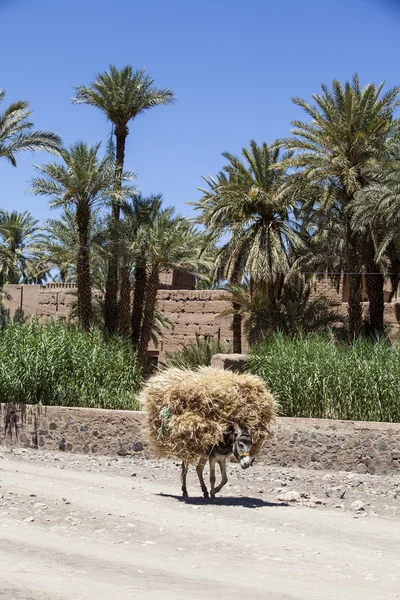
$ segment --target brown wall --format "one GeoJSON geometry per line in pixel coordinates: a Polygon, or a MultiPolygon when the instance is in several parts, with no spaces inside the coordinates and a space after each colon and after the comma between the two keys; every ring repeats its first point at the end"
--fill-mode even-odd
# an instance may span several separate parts
{"type": "Polygon", "coordinates": [[[176,290],[172,291],[160,290],[158,294],[158,306],[163,315],[172,323],[173,329],[163,328],[163,338],[158,347],[161,361],[166,352],[172,352],[196,340],[196,334],[202,339],[207,336],[229,343],[232,339],[231,316],[220,317],[221,312],[228,311],[231,307],[227,294],[223,291],[203,290],[176,290]]]}
{"type": "MultiPolygon", "coordinates": [[[[158,297],[158,306],[163,315],[171,322],[173,328],[163,327],[162,337],[157,347],[151,345],[149,349],[151,354],[158,356],[158,360],[164,360],[166,352],[173,352],[185,345],[196,340],[196,335],[203,339],[206,335],[227,343],[232,340],[231,316],[220,317],[221,313],[228,312],[231,306],[226,292],[215,290],[194,290],[194,277],[182,271],[167,271],[162,275],[158,297]],[[175,286],[181,286],[180,290],[175,286]]],[[[38,285],[4,285],[6,296],[4,303],[11,310],[11,316],[20,305],[22,292],[22,304],[25,314],[69,319],[69,308],[75,297],[76,287],[72,284],[62,284],[52,283],[44,286],[38,285]]],[[[310,297],[315,297],[321,294],[335,302],[338,309],[347,315],[347,304],[343,300],[346,296],[346,280],[337,289],[327,276],[318,281],[310,297]]],[[[389,325],[391,339],[397,339],[400,332],[400,304],[394,300],[390,303],[385,302],[385,321],[389,325]]],[[[364,312],[368,311],[368,303],[364,302],[364,312]]],[[[243,351],[248,350],[244,343],[243,351]]]]}
{"type": "Polygon", "coordinates": [[[69,308],[75,297],[76,287],[74,284],[62,284],[55,283],[44,285],[18,285],[6,284],[3,289],[5,296],[3,300],[6,307],[10,309],[11,318],[17,309],[22,307],[26,316],[42,316],[68,318],[69,312],[69,308]]]}
{"type": "MultiPolygon", "coordinates": [[[[158,295],[158,307],[163,314],[172,324],[172,328],[164,327],[162,337],[157,347],[151,345],[149,350],[163,360],[166,352],[172,352],[191,342],[195,341],[197,334],[202,340],[206,336],[228,342],[232,339],[231,322],[231,317],[219,318],[221,313],[230,309],[230,303],[225,292],[220,291],[185,289],[173,289],[175,284],[191,286],[194,279],[181,272],[173,273],[169,272],[163,275],[162,285],[171,289],[160,289],[158,295]]],[[[24,312],[26,316],[56,317],[64,319],[69,319],[70,306],[76,297],[76,287],[72,284],[62,284],[54,283],[43,286],[39,285],[4,285],[5,296],[4,303],[10,310],[12,316],[21,303],[21,292],[24,312]]]]}
{"type": "MultiPolygon", "coordinates": [[[[348,281],[348,277],[342,277],[340,284],[338,289],[329,277],[324,277],[317,282],[311,294],[311,299],[321,295],[326,297],[336,304],[336,309],[340,310],[345,315],[347,315],[348,281]]],[[[400,332],[400,304],[395,296],[390,303],[388,302],[389,296],[390,286],[389,282],[386,282],[384,296],[385,300],[384,311],[384,316],[385,322],[388,326],[391,339],[398,339],[400,332]]],[[[365,282],[363,282],[363,309],[365,316],[368,311],[368,298],[365,289],[365,282]]]]}
{"type": "Polygon", "coordinates": [[[159,287],[161,289],[165,289],[184,290],[190,289],[194,290],[196,282],[194,275],[191,274],[184,270],[180,269],[173,269],[162,272],[160,276],[159,287]]]}
{"type": "MultiPolygon", "coordinates": [[[[268,464],[282,466],[294,466],[321,469],[352,471],[362,473],[381,473],[400,472],[400,424],[285,418],[280,418],[270,438],[257,458],[268,464]]],[[[19,424],[19,435],[12,439],[4,437],[3,411],[0,405],[0,444],[70,452],[109,455],[129,455],[144,451],[146,456],[151,456],[147,443],[144,412],[75,408],[43,407],[37,417],[35,409],[28,408],[26,421],[19,424]]]]}

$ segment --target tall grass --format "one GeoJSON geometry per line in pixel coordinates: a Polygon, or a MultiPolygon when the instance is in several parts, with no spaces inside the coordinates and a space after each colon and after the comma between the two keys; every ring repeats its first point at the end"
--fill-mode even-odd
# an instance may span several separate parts
{"type": "Polygon", "coordinates": [[[28,325],[12,324],[0,331],[0,402],[13,402],[31,404],[40,403],[50,405],[92,407],[123,409],[138,409],[136,397],[141,381],[141,374],[128,343],[117,338],[104,341],[99,330],[87,334],[76,328],[67,327],[62,324],[40,324],[32,322],[28,325]]]}
{"type": "Polygon", "coordinates": [[[301,339],[289,339],[277,334],[269,343],[264,343],[253,349],[249,361],[250,370],[264,379],[272,391],[279,399],[284,416],[342,419],[373,421],[400,422],[400,346],[395,347],[384,341],[375,344],[367,341],[360,341],[351,346],[341,345],[329,340],[324,336],[312,336],[301,339]]]}

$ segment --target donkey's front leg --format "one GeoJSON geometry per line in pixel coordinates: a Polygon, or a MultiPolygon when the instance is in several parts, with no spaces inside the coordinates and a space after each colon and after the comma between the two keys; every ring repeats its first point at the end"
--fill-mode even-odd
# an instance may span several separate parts
{"type": "Polygon", "coordinates": [[[182,468],[181,477],[183,497],[187,499],[188,495],[186,484],[186,480],[188,469],[188,464],[183,461],[182,462],[182,468]]]}
{"type": "Polygon", "coordinates": [[[219,485],[213,490],[214,495],[213,497],[226,485],[227,481],[228,481],[226,469],[226,458],[225,458],[218,460],[219,468],[220,466],[221,476],[221,481],[219,485]]]}
{"type": "Polygon", "coordinates": [[[197,464],[196,470],[199,480],[203,494],[204,498],[208,499],[209,498],[209,494],[203,478],[203,473],[207,460],[206,458],[202,457],[199,461],[198,466],[197,464]]]}

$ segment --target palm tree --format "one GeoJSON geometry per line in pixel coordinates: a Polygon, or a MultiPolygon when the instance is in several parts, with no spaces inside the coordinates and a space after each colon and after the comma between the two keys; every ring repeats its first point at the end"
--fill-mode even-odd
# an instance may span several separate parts
{"type": "Polygon", "coordinates": [[[199,267],[206,266],[207,257],[202,257],[201,253],[204,243],[203,235],[191,226],[188,221],[179,216],[174,216],[173,208],[161,209],[150,226],[146,228],[144,235],[146,240],[146,252],[145,261],[147,269],[147,277],[143,315],[139,345],[139,355],[141,363],[145,367],[147,351],[155,316],[160,273],[165,269],[183,268],[194,273],[199,267]]]}
{"type": "MultiPolygon", "coordinates": [[[[33,124],[28,120],[33,111],[29,109],[29,102],[18,101],[9,105],[0,116],[0,158],[4,158],[10,162],[12,166],[16,166],[16,155],[24,151],[42,150],[57,153],[61,148],[61,141],[60,137],[50,132],[38,130],[33,131],[33,124]]],[[[0,103],[5,99],[5,91],[0,89],[0,103]]]]}
{"type": "Polygon", "coordinates": [[[39,247],[51,269],[57,268],[59,280],[63,283],[71,282],[75,278],[76,258],[76,249],[78,246],[78,233],[76,227],[76,220],[75,211],[67,205],[58,219],[47,219],[44,229],[44,235],[39,247]]]}
{"type": "Polygon", "coordinates": [[[10,212],[6,211],[0,211],[0,261],[1,265],[0,278],[0,287],[4,284],[31,283],[38,283],[42,282],[46,275],[47,268],[40,259],[38,251],[38,246],[41,235],[41,231],[38,225],[39,221],[35,219],[28,211],[21,213],[14,211],[10,212]]]}
{"type": "MultiPolygon", "coordinates": [[[[199,202],[193,204],[200,213],[199,223],[205,225],[214,242],[230,236],[220,249],[218,264],[220,271],[218,278],[224,277],[234,286],[239,285],[247,274],[250,278],[252,290],[256,285],[261,288],[263,295],[268,297],[272,306],[277,301],[282,286],[284,275],[290,268],[290,250],[300,248],[302,244],[297,231],[297,225],[290,217],[291,205],[288,196],[283,193],[287,176],[281,164],[291,155],[281,155],[279,148],[275,145],[264,144],[259,147],[255,141],[250,141],[250,149],[242,148],[243,160],[229,153],[222,154],[229,161],[216,178],[204,178],[209,188],[201,189],[203,195],[199,202]]],[[[241,324],[239,307],[234,306],[233,333],[233,352],[241,352],[241,324]]]]}
{"type": "Polygon", "coordinates": [[[379,265],[381,271],[377,282],[377,275],[366,275],[367,290],[369,294],[372,286],[378,288],[374,295],[380,301],[370,305],[370,324],[372,329],[379,334],[383,332],[384,326],[383,317],[384,309],[383,282],[385,272],[390,271],[392,283],[392,296],[397,290],[400,272],[400,237],[399,233],[400,219],[400,141],[397,137],[388,144],[388,152],[386,161],[372,170],[370,174],[370,184],[356,195],[352,204],[352,224],[355,230],[363,236],[368,231],[374,243],[369,256],[370,262],[366,264],[367,272],[371,264],[379,265]]]}
{"type": "MultiPolygon", "coordinates": [[[[120,70],[111,65],[108,71],[99,74],[89,87],[85,86],[76,87],[75,104],[87,104],[101,110],[112,124],[112,133],[115,138],[115,192],[121,187],[121,177],[123,172],[126,140],[129,133],[128,124],[140,115],[157,106],[174,102],[174,94],[172,90],[154,87],[154,80],[148,75],[144,69],[134,71],[131,66],[127,66],[120,70]]],[[[119,220],[120,212],[120,204],[115,198],[112,207],[112,229],[113,243],[109,265],[105,299],[105,326],[108,333],[116,332],[118,308],[117,304],[118,286],[118,245],[116,224],[119,220]]]]}
{"type": "MultiPolygon", "coordinates": [[[[76,251],[79,246],[79,233],[76,221],[76,211],[73,206],[65,206],[59,218],[47,220],[44,229],[42,240],[37,244],[37,248],[50,269],[57,268],[58,274],[52,276],[53,280],[59,280],[63,283],[70,282],[76,280],[76,251]]],[[[105,233],[104,226],[100,219],[99,208],[92,211],[89,228],[89,240],[88,244],[91,250],[91,272],[98,270],[99,257],[99,253],[103,251],[103,247],[105,243],[105,233]]]]}
{"type": "Polygon", "coordinates": [[[365,244],[372,244],[371,238],[361,240],[352,227],[349,207],[353,201],[356,193],[368,184],[368,170],[384,155],[386,139],[398,128],[398,122],[394,120],[394,112],[399,103],[398,96],[400,88],[395,88],[382,95],[383,84],[377,86],[370,84],[362,89],[359,78],[356,74],[351,81],[343,85],[334,79],[330,90],[326,85],[322,85],[322,94],[313,94],[314,106],[299,98],[294,98],[293,102],[302,108],[311,120],[309,122],[293,121],[293,137],[281,140],[281,145],[296,153],[284,162],[285,167],[300,169],[305,184],[320,189],[319,210],[323,215],[335,208],[343,217],[346,252],[345,268],[349,275],[349,298],[348,302],[349,322],[349,335],[351,340],[359,336],[362,322],[361,293],[361,269],[362,263],[361,252],[365,244]]]}
{"type": "Polygon", "coordinates": [[[110,156],[99,160],[98,154],[100,145],[90,146],[78,141],[68,149],[62,150],[61,155],[65,164],[50,163],[36,168],[41,175],[32,180],[32,190],[34,194],[49,196],[51,200],[51,207],[63,206],[64,207],[73,206],[75,211],[76,226],[78,231],[78,248],[76,260],[77,286],[78,318],[84,330],[89,330],[92,320],[92,299],[91,284],[92,280],[89,239],[93,208],[100,203],[105,203],[110,197],[114,179],[113,166],[110,156]]]}
{"type": "Polygon", "coordinates": [[[120,330],[123,326],[124,333],[131,331],[132,347],[137,350],[139,343],[143,313],[146,284],[146,249],[147,243],[146,239],[148,228],[152,226],[154,220],[160,212],[162,203],[162,194],[145,197],[140,193],[135,193],[130,200],[122,205],[122,209],[124,217],[121,225],[120,238],[122,242],[123,272],[121,272],[121,292],[120,297],[125,299],[124,303],[120,302],[120,330]],[[124,289],[128,288],[127,273],[134,268],[133,304],[128,323],[128,307],[130,310],[130,294],[129,298],[129,308],[127,304],[128,296],[127,290],[122,296],[122,282],[125,281],[124,289]]]}
{"type": "MultiPolygon", "coordinates": [[[[282,294],[278,302],[271,306],[270,299],[262,294],[261,290],[251,292],[248,280],[239,286],[227,288],[230,294],[235,297],[235,301],[244,320],[244,329],[246,330],[250,347],[260,342],[271,334],[271,314],[273,315],[279,330],[286,335],[294,337],[317,332],[325,332],[343,322],[343,315],[335,309],[335,303],[320,295],[315,297],[311,297],[312,287],[310,282],[306,283],[301,275],[295,275],[284,283],[282,294]]],[[[228,316],[233,314],[233,310],[223,312],[220,316],[228,316]]]]}

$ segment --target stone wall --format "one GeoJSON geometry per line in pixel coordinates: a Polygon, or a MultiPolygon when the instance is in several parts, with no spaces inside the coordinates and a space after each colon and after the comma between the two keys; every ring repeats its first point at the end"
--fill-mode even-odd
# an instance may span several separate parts
{"type": "Polygon", "coordinates": [[[13,430],[6,435],[5,428],[5,410],[3,404],[0,420],[0,444],[11,445],[48,450],[57,450],[76,453],[84,453],[108,455],[127,455],[135,451],[143,451],[145,443],[143,431],[144,427],[144,412],[46,406],[48,407],[27,407],[25,416],[18,414],[18,431],[13,430]]]}
{"type": "MultiPolygon", "coordinates": [[[[271,465],[306,467],[315,469],[342,470],[363,473],[381,473],[400,472],[400,424],[288,418],[280,418],[257,459],[271,465]]],[[[25,420],[19,423],[18,435],[4,437],[3,410],[0,419],[0,444],[19,446],[76,453],[86,453],[108,455],[132,455],[139,451],[150,458],[151,454],[147,444],[144,425],[145,413],[141,412],[75,408],[43,407],[37,415],[37,408],[28,408],[25,420]]]]}
{"type": "Polygon", "coordinates": [[[280,418],[270,439],[263,450],[263,460],[269,464],[276,464],[282,466],[294,466],[318,469],[354,471],[360,473],[381,473],[400,472],[400,424],[327,420],[317,419],[289,418],[280,418]]]}

